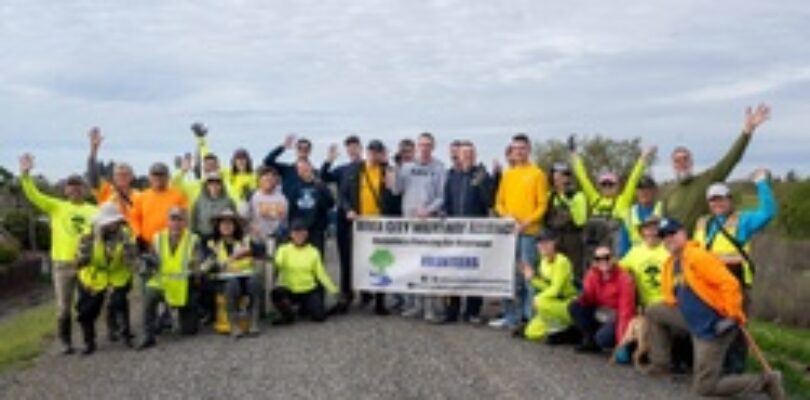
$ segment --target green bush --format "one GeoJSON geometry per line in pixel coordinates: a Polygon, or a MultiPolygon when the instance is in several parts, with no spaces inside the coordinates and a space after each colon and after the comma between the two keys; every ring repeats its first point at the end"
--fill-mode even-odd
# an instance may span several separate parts
{"type": "MultiPolygon", "coordinates": [[[[22,248],[31,250],[33,247],[30,239],[29,230],[31,218],[39,218],[40,214],[24,209],[13,209],[4,214],[2,220],[3,227],[21,244],[22,248]]],[[[36,248],[41,251],[50,248],[50,228],[47,223],[37,220],[36,225],[36,248]]]]}
{"type": "Polygon", "coordinates": [[[782,184],[777,187],[777,197],[779,200],[779,211],[777,219],[777,225],[780,231],[791,238],[798,239],[810,238],[810,200],[810,182],[802,182],[800,183],[788,183],[782,184]]]}
{"type": "Polygon", "coordinates": [[[7,243],[0,242],[0,264],[5,264],[10,263],[14,261],[18,258],[20,253],[19,249],[12,245],[7,243]]]}

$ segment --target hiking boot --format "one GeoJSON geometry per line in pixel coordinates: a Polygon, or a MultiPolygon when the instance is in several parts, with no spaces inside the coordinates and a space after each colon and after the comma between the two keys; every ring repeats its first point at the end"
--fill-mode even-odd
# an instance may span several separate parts
{"type": "Polygon", "coordinates": [[[376,306],[374,310],[374,314],[378,316],[386,316],[390,315],[390,311],[383,306],[376,306]]]}
{"type": "Polygon", "coordinates": [[[772,400],[782,400],[786,398],[786,396],[783,385],[783,377],[781,371],[771,371],[763,374],[764,386],[764,390],[772,400]]]}
{"type": "Polygon", "coordinates": [[[90,342],[85,345],[84,349],[82,349],[81,355],[86,356],[90,355],[95,352],[96,348],[96,346],[95,342],[90,342]]]}
{"type": "Polygon", "coordinates": [[[580,353],[597,353],[601,352],[601,348],[591,339],[584,339],[582,343],[575,347],[575,352],[580,353]]]}
{"type": "Polygon", "coordinates": [[[136,350],[139,351],[145,350],[155,346],[156,344],[154,337],[146,337],[136,346],[136,350]]]}

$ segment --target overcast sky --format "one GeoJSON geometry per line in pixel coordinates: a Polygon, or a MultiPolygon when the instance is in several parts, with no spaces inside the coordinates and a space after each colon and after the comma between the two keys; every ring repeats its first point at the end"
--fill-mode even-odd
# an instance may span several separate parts
{"type": "MultiPolygon", "coordinates": [[[[627,137],[640,136],[667,154],[677,143],[693,147],[698,164],[706,165],[721,155],[740,132],[744,107],[764,100],[773,106],[773,119],[759,130],[736,174],[741,175],[762,164],[782,173],[791,167],[810,174],[810,44],[810,8],[805,0],[761,1],[411,1],[131,1],[70,1],[2,0],[0,10],[0,164],[15,170],[17,154],[29,150],[37,156],[38,170],[54,178],[84,169],[89,126],[100,125],[106,138],[101,157],[130,160],[141,174],[148,164],[190,150],[194,140],[187,126],[198,119],[210,126],[213,150],[228,158],[235,147],[246,146],[259,158],[291,131],[315,141],[315,158],[320,161],[327,145],[353,132],[366,139],[379,137],[391,145],[427,129],[439,136],[443,158],[448,140],[467,137],[478,144],[487,162],[501,153],[510,134],[524,130],[536,139],[565,136],[571,132],[627,137]]],[[[668,165],[655,169],[661,179],[670,175],[668,165]]]]}

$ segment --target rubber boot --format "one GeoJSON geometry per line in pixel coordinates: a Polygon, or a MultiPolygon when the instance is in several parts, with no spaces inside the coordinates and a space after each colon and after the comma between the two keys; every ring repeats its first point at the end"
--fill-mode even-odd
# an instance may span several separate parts
{"type": "Polygon", "coordinates": [[[58,331],[59,337],[61,344],[61,352],[66,355],[75,353],[72,344],[72,329],[71,320],[68,318],[64,319],[58,319],[58,331]]]}

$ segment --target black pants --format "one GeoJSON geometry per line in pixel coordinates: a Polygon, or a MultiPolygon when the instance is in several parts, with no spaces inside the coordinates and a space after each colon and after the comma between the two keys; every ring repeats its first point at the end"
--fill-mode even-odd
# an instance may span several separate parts
{"type": "Polygon", "coordinates": [[[288,322],[293,322],[296,317],[296,306],[300,315],[307,316],[313,321],[318,322],[323,322],[326,318],[326,314],[324,300],[324,292],[323,288],[319,286],[307,292],[299,293],[294,293],[286,287],[279,286],[272,290],[271,296],[273,303],[277,310],[281,313],[283,321],[288,322]]]}
{"type": "MultiPolygon", "coordinates": [[[[464,319],[469,320],[470,318],[479,316],[481,307],[483,302],[483,297],[474,296],[472,297],[466,297],[466,303],[464,313],[464,319]]],[[[455,296],[449,298],[449,303],[446,312],[447,320],[454,321],[458,320],[461,308],[461,297],[455,296]]]]}
{"type": "Polygon", "coordinates": [[[309,241],[315,248],[319,250],[322,259],[325,259],[325,231],[321,230],[311,229],[309,231],[309,241]]]}
{"type": "Polygon", "coordinates": [[[337,228],[337,244],[339,257],[340,271],[340,288],[342,297],[349,302],[353,299],[352,282],[352,227],[350,223],[343,218],[338,217],[337,228]]]}
{"type": "MultiPolygon", "coordinates": [[[[155,339],[154,338],[158,331],[158,310],[160,303],[165,299],[162,290],[157,288],[147,287],[144,294],[143,317],[142,323],[144,331],[143,335],[145,340],[155,339]]],[[[189,291],[186,306],[179,308],[179,326],[181,334],[196,334],[199,328],[198,302],[199,293],[193,289],[189,283],[189,291]]]]}
{"type": "MultiPolygon", "coordinates": [[[[94,344],[96,338],[95,323],[101,313],[107,294],[107,290],[94,293],[89,291],[81,284],[78,285],[78,297],[76,305],[77,319],[81,327],[85,344],[94,344]]],[[[115,288],[110,292],[110,299],[108,302],[108,329],[123,329],[123,334],[129,336],[129,308],[127,295],[131,287],[128,283],[125,287],[115,288]]]]}
{"type": "Polygon", "coordinates": [[[603,349],[613,348],[617,339],[615,337],[615,322],[603,323],[597,321],[596,316],[597,307],[583,306],[577,300],[573,300],[569,306],[569,312],[574,323],[580,332],[584,340],[590,341],[603,349]]]}
{"type": "Polygon", "coordinates": [[[199,291],[199,297],[198,301],[199,311],[208,316],[211,322],[216,314],[216,295],[220,286],[218,281],[212,279],[205,275],[200,276],[199,291]]]}

